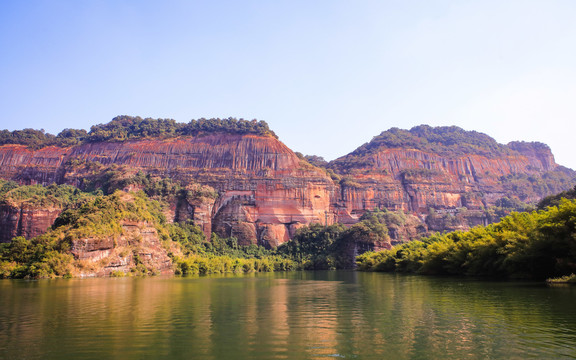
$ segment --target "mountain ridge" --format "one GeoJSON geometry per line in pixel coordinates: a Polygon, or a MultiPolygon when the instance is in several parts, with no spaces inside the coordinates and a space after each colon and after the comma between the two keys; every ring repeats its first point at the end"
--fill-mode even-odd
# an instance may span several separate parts
{"type": "MultiPolygon", "coordinates": [[[[59,137],[70,139],[65,143],[42,146],[42,141],[17,135],[14,140],[4,131],[0,135],[0,178],[16,181],[21,184],[68,184],[83,189],[104,184],[114,178],[129,177],[141,172],[153,177],[174,179],[184,185],[198,183],[218,195],[174,201],[170,207],[169,220],[193,219],[208,235],[213,231],[220,236],[237,236],[241,244],[257,244],[274,247],[292,238],[298,228],[314,223],[331,224],[338,222],[351,225],[358,221],[363,214],[374,209],[400,211],[419,218],[426,232],[453,230],[495,221],[507,211],[501,204],[534,203],[545,196],[572,188],[576,183],[576,172],[555,163],[550,147],[541,143],[512,142],[504,146],[485,134],[456,127],[433,127],[423,125],[407,130],[393,128],[383,132],[349,154],[327,163],[295,153],[280,141],[264,122],[229,119],[198,120],[185,124],[169,120],[119,116],[109,123],[93,126],[90,132],[68,129],[59,137]]],[[[126,189],[138,189],[138,185],[131,184],[126,189]]]]}

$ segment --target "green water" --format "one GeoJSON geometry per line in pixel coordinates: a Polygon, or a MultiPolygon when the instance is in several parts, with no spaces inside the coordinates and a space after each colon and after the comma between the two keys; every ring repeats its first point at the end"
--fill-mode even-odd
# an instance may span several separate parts
{"type": "Polygon", "coordinates": [[[530,283],[473,281],[460,279],[349,272],[295,272],[244,276],[185,278],[138,278],[37,281],[0,281],[0,359],[320,359],[333,358],[356,359],[475,359],[576,358],[576,287],[551,287],[530,283]]]}

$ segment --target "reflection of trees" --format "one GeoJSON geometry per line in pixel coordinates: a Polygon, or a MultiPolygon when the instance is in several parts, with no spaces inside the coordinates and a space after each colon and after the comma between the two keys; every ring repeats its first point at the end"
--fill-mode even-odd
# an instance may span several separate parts
{"type": "MultiPolygon", "coordinates": [[[[574,328],[575,321],[566,319],[559,309],[568,309],[574,298],[564,293],[545,288],[507,283],[490,283],[477,281],[382,274],[362,274],[361,278],[367,296],[366,305],[372,307],[364,312],[365,326],[372,328],[386,339],[385,347],[392,353],[397,352],[398,358],[415,357],[427,358],[445,356],[454,358],[519,357],[545,355],[550,356],[550,341],[556,332],[559,339],[566,339],[565,328],[574,328]]],[[[573,341],[576,333],[572,330],[569,338],[573,341]]],[[[576,355],[576,351],[570,350],[572,356],[576,355]]],[[[563,345],[557,344],[559,351],[563,345]]]]}
{"type": "Polygon", "coordinates": [[[285,274],[257,274],[250,276],[184,278],[104,279],[0,283],[4,307],[0,308],[0,355],[9,358],[39,357],[46,353],[50,359],[64,357],[122,359],[155,358],[218,359],[261,359],[324,358],[337,355],[361,359],[454,358],[471,358],[574,357],[576,319],[570,317],[576,293],[570,288],[533,287],[516,283],[491,283],[466,280],[373,273],[339,272],[296,272],[285,274]]]}

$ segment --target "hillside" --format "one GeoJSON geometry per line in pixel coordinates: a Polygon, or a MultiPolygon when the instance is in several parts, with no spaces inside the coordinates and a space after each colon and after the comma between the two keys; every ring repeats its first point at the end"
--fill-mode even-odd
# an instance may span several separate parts
{"type": "MultiPolygon", "coordinates": [[[[46,204],[57,205],[66,204],[51,226],[30,239],[20,236],[15,237],[8,243],[0,243],[0,278],[34,278],[116,276],[177,274],[245,273],[259,271],[294,270],[299,264],[284,256],[279,256],[256,246],[240,246],[231,239],[221,239],[215,235],[208,243],[200,228],[187,221],[168,223],[164,213],[167,201],[155,200],[150,197],[163,198],[153,195],[155,187],[147,185],[145,191],[129,192],[117,190],[109,195],[82,192],[68,185],[50,185],[45,192],[46,204]]],[[[40,205],[38,195],[41,191],[39,186],[20,186],[0,180],[0,195],[3,201],[20,200],[24,203],[40,205]]]]}
{"type": "Polygon", "coordinates": [[[407,130],[393,128],[378,135],[369,143],[363,145],[351,153],[329,163],[326,167],[343,176],[340,186],[342,212],[352,216],[374,208],[384,208],[418,214],[425,220],[430,230],[442,231],[459,229],[495,221],[509,210],[523,210],[526,204],[533,204],[543,197],[570,188],[576,181],[576,173],[555,163],[553,155],[547,145],[540,143],[515,142],[505,145],[499,144],[487,135],[454,127],[433,127],[423,125],[407,130]]]}
{"type": "Polygon", "coordinates": [[[387,250],[363,254],[357,258],[359,269],[366,271],[393,271],[424,274],[481,276],[530,279],[543,279],[554,277],[567,276],[562,281],[575,278],[576,266],[576,248],[574,240],[576,233],[576,201],[572,200],[562,199],[558,205],[532,212],[514,213],[503,218],[499,222],[483,227],[477,227],[465,232],[453,232],[445,234],[437,234],[387,250]]]}
{"type": "MultiPolygon", "coordinates": [[[[499,144],[487,135],[454,127],[435,128],[424,125],[408,130],[394,128],[382,133],[350,154],[326,164],[321,158],[295,153],[278,140],[265,122],[230,119],[194,120],[186,124],[167,119],[155,119],[121,116],[108,123],[93,126],[90,131],[67,129],[55,136],[31,129],[0,133],[0,178],[27,185],[65,184],[87,191],[101,191],[107,195],[116,190],[136,190],[147,188],[150,196],[159,196],[170,205],[164,210],[168,222],[180,222],[190,220],[200,227],[208,239],[213,232],[222,237],[236,237],[241,245],[257,244],[274,247],[291,239],[299,228],[313,223],[354,225],[368,211],[379,209],[396,213],[402,222],[387,224],[391,242],[407,241],[430,232],[463,229],[496,221],[513,210],[527,209],[543,197],[573,188],[576,183],[576,172],[556,164],[549,148],[541,143],[514,142],[506,145],[499,144]]],[[[63,203],[19,202],[6,199],[0,203],[1,242],[16,236],[32,237],[42,233],[67,206],[63,203]]]]}
{"type": "MultiPolygon", "coordinates": [[[[299,226],[324,221],[336,189],[335,185],[325,172],[300,159],[268,130],[265,123],[229,119],[192,122],[182,128],[199,125],[202,129],[194,132],[173,132],[169,134],[152,130],[145,133],[141,131],[147,123],[164,129],[165,121],[133,118],[122,126],[122,121],[116,118],[110,123],[93,127],[85,139],[79,139],[77,144],[71,146],[12,144],[0,145],[0,178],[24,184],[69,184],[84,190],[107,189],[111,182],[120,184],[140,173],[158,180],[169,178],[184,188],[193,183],[209,187],[215,196],[182,199],[174,196],[168,218],[173,221],[192,219],[208,234],[213,231],[224,237],[237,236],[243,245],[252,244],[276,246],[292,237],[299,226]],[[99,136],[105,140],[96,141],[99,136]],[[241,130],[246,125],[249,130],[241,130]]],[[[138,188],[139,184],[126,181],[122,184],[132,190],[138,188]]],[[[22,209],[15,208],[9,211],[18,213],[22,209]]],[[[169,128],[180,129],[181,124],[169,128]]]]}

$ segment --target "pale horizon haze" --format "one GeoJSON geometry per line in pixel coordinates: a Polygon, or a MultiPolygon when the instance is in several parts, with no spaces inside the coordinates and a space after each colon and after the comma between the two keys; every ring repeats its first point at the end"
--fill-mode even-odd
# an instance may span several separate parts
{"type": "Polygon", "coordinates": [[[543,142],[550,146],[558,164],[575,169],[574,142],[576,127],[576,1],[570,0],[459,0],[406,0],[228,1],[66,0],[0,0],[0,129],[16,130],[27,128],[44,129],[54,135],[66,128],[89,128],[121,115],[174,119],[184,123],[197,118],[228,117],[264,120],[291,150],[331,160],[343,156],[392,126],[407,129],[417,125],[446,126],[453,125],[485,133],[503,144],[515,140],[543,142]]]}

